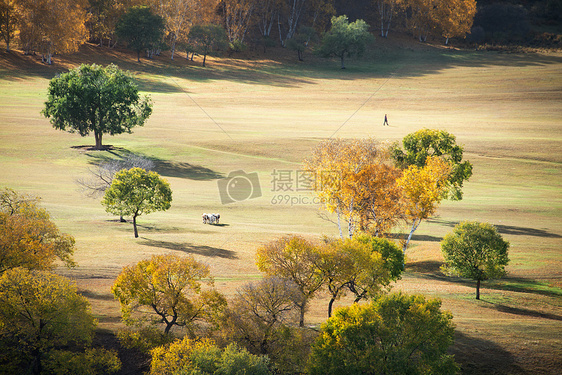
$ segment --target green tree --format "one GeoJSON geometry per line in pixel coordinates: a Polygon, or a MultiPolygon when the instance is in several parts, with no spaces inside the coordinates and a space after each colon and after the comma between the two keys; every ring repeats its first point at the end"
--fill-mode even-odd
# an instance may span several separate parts
{"type": "Polygon", "coordinates": [[[225,30],[221,26],[210,24],[206,25],[196,25],[192,27],[189,33],[189,39],[197,45],[204,56],[203,61],[203,67],[206,67],[206,55],[214,48],[225,48],[228,44],[225,30]]]}
{"type": "Polygon", "coordinates": [[[115,174],[111,185],[106,191],[102,203],[105,207],[107,212],[121,216],[131,215],[133,219],[134,233],[135,238],[139,237],[136,220],[138,216],[156,211],[163,211],[170,208],[172,199],[172,193],[169,183],[163,179],[155,172],[148,172],[143,169],[135,167],[128,170],[122,170],[115,174]]]}
{"type": "Polygon", "coordinates": [[[509,243],[505,241],[497,231],[495,227],[488,223],[465,221],[455,226],[452,233],[447,234],[441,242],[441,247],[445,260],[445,264],[443,268],[446,273],[472,279],[477,281],[476,290],[476,299],[480,299],[480,285],[482,280],[500,278],[506,274],[505,267],[508,263],[508,253],[509,243]]]}
{"type": "Polygon", "coordinates": [[[71,343],[81,345],[90,343],[93,335],[96,322],[90,311],[90,306],[86,298],[78,294],[76,286],[66,278],[43,271],[29,270],[22,268],[16,268],[4,272],[0,278],[0,368],[3,373],[26,373],[41,374],[49,353],[58,348],[62,348],[71,343]]]}
{"type": "Polygon", "coordinates": [[[300,311],[300,317],[299,326],[304,328],[304,316],[310,300],[314,297],[315,293],[322,287],[324,280],[316,265],[318,254],[313,244],[302,237],[293,235],[294,236],[286,236],[258,248],[256,255],[256,263],[259,270],[271,276],[276,276],[290,280],[295,283],[302,294],[303,298],[298,304],[300,311]]]}
{"type": "Polygon", "coordinates": [[[111,292],[120,301],[123,320],[128,325],[134,325],[139,319],[142,323],[156,314],[153,324],[164,323],[165,327],[164,331],[167,335],[174,326],[185,327],[191,332],[195,331],[197,321],[213,322],[218,312],[224,308],[226,302],[223,296],[214,289],[202,289],[202,283],[212,286],[213,282],[207,266],[195,260],[192,256],[186,257],[181,257],[173,255],[156,255],[151,258],[124,268],[112,287],[111,292]]]}
{"type": "Polygon", "coordinates": [[[124,39],[127,43],[128,47],[137,52],[137,57],[139,63],[141,51],[155,48],[162,41],[164,34],[165,24],[164,20],[160,15],[154,14],[150,8],[146,6],[135,6],[128,9],[126,13],[120,18],[116,26],[116,32],[117,36],[124,39]]]}
{"type": "Polygon", "coordinates": [[[56,259],[60,259],[68,267],[74,267],[75,263],[72,258],[75,241],[73,237],[60,231],[51,220],[47,210],[38,207],[37,199],[21,195],[10,189],[2,189],[0,193],[0,274],[10,269],[20,267],[44,270],[54,268],[56,259]]]}
{"type": "Polygon", "coordinates": [[[344,57],[351,57],[355,55],[360,56],[364,53],[367,43],[373,40],[373,36],[368,31],[369,26],[365,21],[360,20],[350,23],[347,16],[343,15],[338,17],[333,16],[331,20],[332,24],[331,29],[324,35],[318,52],[323,56],[327,57],[334,56],[339,57],[341,61],[341,68],[345,70],[344,57]]]}
{"type": "Polygon", "coordinates": [[[301,27],[298,32],[292,38],[287,40],[286,44],[289,49],[297,52],[298,60],[303,62],[303,54],[305,50],[309,47],[309,43],[317,38],[316,30],[312,27],[301,27]]]}
{"type": "Polygon", "coordinates": [[[149,97],[141,98],[130,74],[122,71],[115,64],[104,67],[97,65],[84,65],[57,76],[50,81],[48,89],[48,99],[42,112],[45,117],[49,118],[54,128],[78,133],[82,136],[86,136],[93,132],[95,139],[96,149],[102,149],[102,139],[103,133],[113,135],[131,131],[134,126],[142,126],[153,110],[149,97]]]}
{"type": "Polygon", "coordinates": [[[406,169],[413,165],[421,168],[425,166],[429,157],[439,157],[451,163],[452,169],[447,181],[447,197],[453,200],[462,200],[462,192],[463,182],[468,180],[472,174],[472,164],[468,161],[463,161],[463,150],[462,146],[457,145],[455,136],[443,130],[425,129],[421,129],[404,137],[402,143],[404,150],[401,149],[399,144],[395,144],[392,149],[392,156],[397,166],[402,169],[406,169]]]}
{"type": "Polygon", "coordinates": [[[349,307],[340,309],[322,326],[321,333],[313,346],[308,365],[309,373],[313,375],[352,374],[457,374],[459,369],[452,356],[446,354],[448,347],[452,344],[454,337],[454,327],[451,313],[440,310],[441,302],[437,299],[426,300],[422,295],[393,294],[383,295],[366,305],[355,304],[349,307]]]}
{"type": "Polygon", "coordinates": [[[212,375],[216,374],[229,375],[251,374],[256,375],[267,375],[271,373],[268,368],[268,357],[250,354],[246,349],[240,348],[235,344],[229,344],[223,351],[210,339],[194,340],[185,337],[184,339],[175,341],[169,345],[156,348],[151,351],[152,357],[150,375],[212,375]]]}

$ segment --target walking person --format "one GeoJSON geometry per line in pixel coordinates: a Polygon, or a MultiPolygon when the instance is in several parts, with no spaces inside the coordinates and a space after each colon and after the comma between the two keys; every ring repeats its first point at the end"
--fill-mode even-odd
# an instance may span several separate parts
{"type": "Polygon", "coordinates": [[[389,126],[388,119],[387,120],[387,115],[385,114],[383,125],[383,126],[387,125],[385,126],[389,126]]]}

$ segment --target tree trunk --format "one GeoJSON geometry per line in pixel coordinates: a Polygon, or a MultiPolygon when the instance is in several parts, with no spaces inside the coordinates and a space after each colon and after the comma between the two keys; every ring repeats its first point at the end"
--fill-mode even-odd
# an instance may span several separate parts
{"type": "Polygon", "coordinates": [[[477,280],[476,293],[476,299],[479,300],[480,298],[480,286],[481,280],[479,279],[477,280]]]}
{"type": "Polygon", "coordinates": [[[203,61],[203,65],[201,66],[205,67],[206,65],[206,57],[208,50],[207,46],[205,46],[204,55],[203,61]]]}
{"type": "Polygon", "coordinates": [[[97,132],[94,132],[95,142],[95,149],[97,150],[101,150],[102,148],[102,137],[103,133],[99,132],[95,131],[97,132]]]}
{"type": "Polygon", "coordinates": [[[342,53],[341,60],[341,69],[345,69],[344,60],[344,56],[342,53]]]}
{"type": "Polygon", "coordinates": [[[421,220],[418,221],[418,219],[414,219],[411,230],[407,239],[407,240],[404,245],[403,250],[404,256],[409,243],[413,234],[421,222],[421,220]]]}
{"type": "Polygon", "coordinates": [[[333,304],[335,302],[335,298],[333,297],[332,297],[329,302],[328,309],[328,318],[330,318],[332,314],[333,304]]]}
{"type": "Polygon", "coordinates": [[[138,238],[138,232],[136,220],[137,216],[136,213],[133,217],[134,234],[134,237],[137,238],[138,238]]]}

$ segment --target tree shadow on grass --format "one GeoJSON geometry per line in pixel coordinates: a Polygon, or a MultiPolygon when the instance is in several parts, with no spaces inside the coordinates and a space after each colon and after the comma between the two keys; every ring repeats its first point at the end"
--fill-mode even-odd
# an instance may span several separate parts
{"type": "MultiPolygon", "coordinates": [[[[529,236],[545,238],[562,238],[562,235],[546,231],[546,230],[528,227],[513,226],[497,224],[493,226],[495,226],[500,234],[516,236],[529,236]]],[[[428,222],[434,223],[450,227],[456,226],[459,222],[436,219],[429,219],[428,222]]]]}
{"type": "Polygon", "coordinates": [[[504,304],[488,301],[487,302],[485,296],[481,297],[481,301],[487,303],[483,307],[496,310],[505,313],[523,316],[533,317],[545,319],[562,321],[562,316],[560,315],[550,313],[546,313],[535,310],[517,307],[505,305],[504,304]]]}
{"type": "Polygon", "coordinates": [[[449,350],[449,354],[454,354],[456,362],[461,365],[461,373],[464,375],[479,375],[483,374],[510,375],[526,374],[526,371],[516,364],[515,359],[512,354],[503,349],[501,346],[491,341],[471,336],[455,330],[455,343],[449,350]]]}
{"type": "Polygon", "coordinates": [[[92,145],[83,145],[81,146],[73,146],[70,148],[87,151],[86,156],[90,158],[89,164],[97,165],[114,160],[121,161],[132,155],[141,156],[154,162],[154,166],[153,170],[163,176],[168,177],[172,177],[183,178],[201,181],[206,180],[214,180],[224,178],[223,174],[202,166],[192,164],[185,162],[180,162],[162,159],[132,152],[122,147],[115,147],[111,145],[107,145],[101,150],[96,150],[92,145]]]}
{"type": "Polygon", "coordinates": [[[430,274],[436,276],[434,277],[440,276],[445,278],[445,275],[441,272],[440,268],[442,264],[442,262],[431,260],[426,261],[414,262],[409,262],[405,264],[405,271],[426,274],[430,274]]]}
{"type": "Polygon", "coordinates": [[[156,163],[155,171],[164,176],[171,177],[184,178],[201,181],[204,180],[215,180],[225,177],[222,173],[217,172],[205,167],[184,162],[180,162],[170,161],[153,158],[150,158],[156,163]]]}
{"type": "Polygon", "coordinates": [[[236,259],[238,258],[235,252],[228,250],[215,247],[208,246],[202,245],[195,245],[188,243],[184,243],[165,241],[158,241],[145,238],[142,238],[143,242],[141,242],[142,245],[154,247],[158,247],[177,251],[181,251],[190,254],[194,254],[203,256],[208,257],[216,257],[228,259],[236,259]]]}
{"type": "MultiPolygon", "coordinates": [[[[482,288],[493,290],[503,290],[521,293],[527,293],[559,298],[562,297],[562,289],[558,288],[545,286],[545,283],[536,280],[512,277],[508,276],[498,280],[486,280],[482,282],[482,288]]],[[[414,273],[414,277],[423,279],[443,281],[458,284],[469,287],[476,288],[476,281],[454,276],[448,276],[443,273],[440,268],[443,263],[438,261],[431,260],[426,261],[407,263],[405,266],[405,271],[414,273]]]]}

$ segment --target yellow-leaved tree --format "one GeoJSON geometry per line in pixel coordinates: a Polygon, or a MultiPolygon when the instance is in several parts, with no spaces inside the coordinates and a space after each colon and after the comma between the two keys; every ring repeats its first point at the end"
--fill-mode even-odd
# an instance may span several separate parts
{"type": "Polygon", "coordinates": [[[76,51],[80,45],[86,41],[87,35],[85,24],[87,17],[86,9],[88,1],[82,0],[18,0],[16,8],[20,18],[20,41],[26,53],[37,51],[42,53],[44,61],[48,64],[52,64],[52,54],[57,53],[66,53],[76,51]]]}
{"type": "Polygon", "coordinates": [[[369,139],[329,139],[319,144],[313,151],[312,155],[304,161],[304,168],[316,176],[316,182],[315,191],[327,211],[336,215],[340,236],[343,240],[342,220],[346,223],[349,238],[353,237],[356,230],[367,231],[378,237],[386,235],[389,231],[403,215],[400,199],[400,189],[396,183],[397,178],[401,175],[401,171],[393,166],[390,160],[389,145],[369,139]]]}
{"type": "Polygon", "coordinates": [[[452,169],[451,163],[441,158],[429,156],[424,167],[412,165],[405,170],[403,176],[397,180],[397,184],[402,188],[403,192],[406,218],[411,224],[410,232],[403,246],[403,251],[405,252],[413,234],[423,220],[428,218],[434,214],[439,204],[444,197],[448,187],[447,183],[452,169]]]}
{"type": "Polygon", "coordinates": [[[195,260],[192,256],[184,257],[173,255],[156,255],[149,259],[143,260],[134,265],[125,267],[110,290],[120,302],[123,320],[128,326],[141,325],[147,322],[155,324],[165,323],[164,333],[168,334],[174,326],[185,327],[189,332],[193,333],[197,327],[197,322],[213,322],[219,312],[226,304],[224,297],[212,287],[213,281],[210,275],[209,267],[195,260]],[[203,290],[203,284],[207,284],[209,288],[203,290]]]}
{"type": "Polygon", "coordinates": [[[0,192],[0,274],[8,270],[19,267],[43,270],[54,268],[57,258],[69,267],[75,266],[72,256],[74,251],[74,238],[67,234],[61,233],[46,210],[38,207],[38,199],[22,195],[10,189],[5,189],[0,192]]]}
{"type": "Polygon", "coordinates": [[[257,249],[256,258],[256,262],[258,269],[270,276],[275,276],[290,280],[295,284],[302,295],[302,299],[295,302],[300,311],[299,327],[304,327],[304,316],[309,304],[310,300],[323,285],[323,277],[316,266],[318,255],[314,244],[302,237],[301,236],[286,236],[266,244],[257,249]]]}

